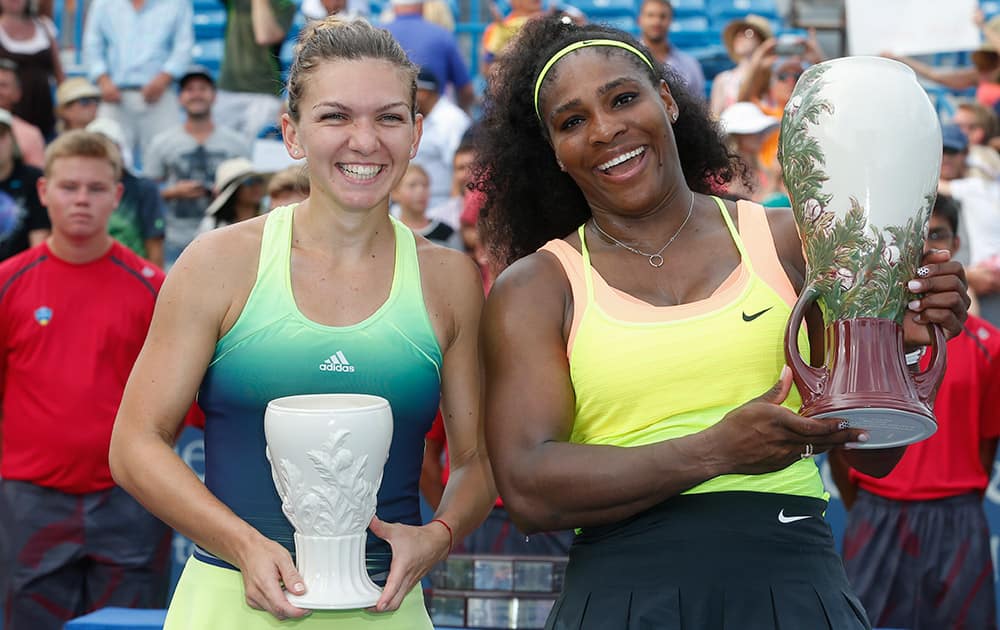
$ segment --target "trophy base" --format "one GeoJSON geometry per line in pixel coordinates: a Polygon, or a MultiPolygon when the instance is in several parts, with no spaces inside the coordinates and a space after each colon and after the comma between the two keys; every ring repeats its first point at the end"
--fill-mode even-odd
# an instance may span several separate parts
{"type": "Polygon", "coordinates": [[[365,568],[365,554],[366,532],[337,536],[306,536],[296,532],[294,536],[296,552],[297,567],[306,585],[306,594],[299,596],[286,592],[286,597],[291,604],[300,608],[314,610],[338,610],[361,609],[373,606],[381,596],[382,589],[372,582],[365,568]]]}
{"type": "Polygon", "coordinates": [[[903,446],[918,442],[928,438],[936,432],[937,425],[933,418],[914,412],[882,407],[859,408],[843,409],[814,414],[812,417],[821,418],[832,417],[841,418],[850,422],[852,428],[861,428],[867,431],[870,438],[868,442],[855,444],[858,449],[883,449],[903,446]]]}
{"type": "Polygon", "coordinates": [[[301,596],[296,596],[286,592],[286,599],[293,605],[302,609],[315,610],[342,610],[363,609],[375,606],[382,592],[375,587],[376,591],[369,596],[365,597],[360,597],[355,600],[345,600],[342,598],[335,603],[321,597],[312,597],[308,594],[301,596]]]}

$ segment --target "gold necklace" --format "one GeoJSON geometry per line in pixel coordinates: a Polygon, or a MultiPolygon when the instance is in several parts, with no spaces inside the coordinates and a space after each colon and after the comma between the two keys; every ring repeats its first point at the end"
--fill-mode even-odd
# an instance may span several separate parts
{"type": "Polygon", "coordinates": [[[598,232],[618,246],[623,248],[633,253],[646,257],[652,267],[657,268],[661,267],[665,263],[662,254],[665,250],[679,235],[691,217],[692,215],[695,195],[692,190],[691,198],[687,214],[683,222],[667,242],[656,252],[652,254],[647,253],[626,244],[617,239],[606,232],[601,228],[596,219],[592,217],[593,223],[598,232]]]}

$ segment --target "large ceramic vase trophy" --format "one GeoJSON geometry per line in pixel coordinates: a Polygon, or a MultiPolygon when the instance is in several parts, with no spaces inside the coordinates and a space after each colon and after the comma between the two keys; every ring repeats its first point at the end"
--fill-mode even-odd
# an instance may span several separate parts
{"type": "Polygon", "coordinates": [[[802,75],[785,110],[781,127],[779,157],[807,262],[805,286],[791,314],[785,338],[785,354],[803,401],[800,414],[811,417],[841,417],[870,433],[865,448],[889,448],[929,438],[937,429],[932,407],[945,368],[945,338],[940,328],[934,325],[931,365],[924,373],[911,374],[906,364],[902,333],[903,316],[912,297],[905,284],[916,276],[939,177],[942,148],[941,132],[935,110],[910,69],[899,62],[876,57],[849,57],[814,65],[802,75]],[[819,369],[806,364],[796,346],[796,334],[812,302],[818,302],[825,324],[825,362],[819,369]]]}
{"type": "Polygon", "coordinates": [[[265,412],[265,433],[274,482],[282,503],[283,512],[293,526],[297,568],[308,590],[304,596],[287,595],[292,604],[305,609],[351,609],[372,606],[378,599],[382,590],[369,579],[365,566],[366,529],[376,511],[376,499],[392,436],[392,416],[389,403],[381,397],[350,394],[325,394],[283,397],[270,401],[265,412]]]}

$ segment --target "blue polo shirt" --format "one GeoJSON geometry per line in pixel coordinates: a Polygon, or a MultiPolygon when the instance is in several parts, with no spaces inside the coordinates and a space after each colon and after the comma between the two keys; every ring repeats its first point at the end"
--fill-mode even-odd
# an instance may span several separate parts
{"type": "Polygon", "coordinates": [[[447,30],[416,15],[402,15],[383,25],[400,44],[414,63],[433,72],[439,83],[439,91],[443,92],[446,84],[452,84],[456,90],[463,88],[470,80],[468,70],[452,34],[447,30]]]}

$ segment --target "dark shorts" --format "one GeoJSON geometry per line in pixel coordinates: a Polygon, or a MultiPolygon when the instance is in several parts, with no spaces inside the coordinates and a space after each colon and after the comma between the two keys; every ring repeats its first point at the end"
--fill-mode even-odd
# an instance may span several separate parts
{"type": "Polygon", "coordinates": [[[169,553],[169,529],[120,488],[81,495],[72,495],[20,481],[2,480],[0,490],[8,509],[0,510],[0,531],[5,532],[8,545],[6,563],[0,570],[8,576],[4,611],[4,630],[59,630],[67,620],[106,606],[156,608],[164,607],[169,553]]]}
{"type": "Polygon", "coordinates": [[[823,517],[826,501],[786,495],[742,492],[723,492],[678,496],[619,524],[585,529],[571,547],[563,594],[555,604],[546,627],[551,630],[786,630],[869,630],[865,612],[850,589],[829,528],[823,517]]]}
{"type": "Polygon", "coordinates": [[[934,501],[906,502],[885,499],[860,490],[856,502],[849,513],[844,539],[844,559],[848,576],[874,623],[879,626],[907,628],[914,630],[940,630],[955,629],[988,630],[997,628],[993,572],[987,523],[979,494],[968,494],[934,501]]]}

